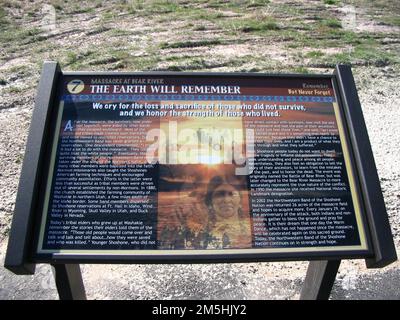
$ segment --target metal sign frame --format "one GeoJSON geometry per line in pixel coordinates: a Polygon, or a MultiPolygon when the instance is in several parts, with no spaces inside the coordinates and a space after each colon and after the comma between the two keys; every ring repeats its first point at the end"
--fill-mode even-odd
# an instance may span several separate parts
{"type": "MultiPolygon", "coordinates": [[[[203,263],[304,260],[319,260],[335,262],[336,272],[341,259],[364,258],[368,268],[381,268],[397,260],[396,252],[381,189],[362,111],[350,66],[346,65],[337,65],[333,75],[314,75],[239,73],[189,73],[167,72],[128,73],[108,72],[62,72],[57,62],[44,62],[34,109],[21,173],[12,225],[4,267],[17,274],[34,274],[36,263],[50,263],[62,267],[70,264],[75,265],[81,263],[203,263]],[[52,107],[56,98],[57,88],[59,81],[63,75],[99,75],[119,76],[123,75],[136,76],[185,76],[208,77],[218,76],[231,77],[276,77],[327,78],[332,79],[334,90],[337,95],[340,112],[351,160],[351,165],[355,178],[357,191],[361,206],[362,217],[369,250],[323,252],[255,254],[223,254],[213,255],[207,254],[189,255],[148,255],[128,256],[92,255],[34,254],[34,245],[37,241],[38,220],[41,213],[40,209],[43,203],[43,195],[41,186],[45,184],[49,169],[47,161],[54,136],[55,113],[52,107]]],[[[322,270],[320,265],[317,270],[322,270]]]]}

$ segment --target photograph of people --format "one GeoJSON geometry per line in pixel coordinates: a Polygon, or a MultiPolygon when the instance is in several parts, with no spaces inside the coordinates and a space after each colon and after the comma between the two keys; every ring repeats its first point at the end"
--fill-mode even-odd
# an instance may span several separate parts
{"type": "Polygon", "coordinates": [[[252,248],[252,237],[250,217],[248,205],[248,194],[245,179],[239,179],[230,174],[226,175],[214,175],[202,183],[191,183],[192,187],[186,185],[173,202],[159,207],[159,212],[163,218],[159,221],[159,248],[168,249],[213,249],[252,248]]]}
{"type": "Polygon", "coordinates": [[[242,205],[242,195],[237,181],[228,180],[225,176],[214,176],[211,180],[208,186],[205,200],[208,210],[209,216],[207,228],[212,240],[208,245],[218,248],[247,248],[251,247],[251,228],[249,214],[244,212],[242,205]]]}

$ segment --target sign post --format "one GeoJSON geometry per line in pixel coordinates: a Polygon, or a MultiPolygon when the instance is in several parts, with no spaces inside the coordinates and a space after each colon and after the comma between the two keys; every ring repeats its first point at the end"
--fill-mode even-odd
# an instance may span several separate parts
{"type": "Polygon", "coordinates": [[[334,260],[332,261],[314,261],[310,262],[302,289],[300,297],[301,300],[328,300],[340,265],[341,260],[334,260]]]}
{"type": "Polygon", "coordinates": [[[60,300],[86,300],[86,295],[80,268],[78,264],[53,264],[52,269],[54,276],[56,285],[60,300]]]}
{"type": "Polygon", "coordinates": [[[172,73],[62,72],[56,62],[46,62],[43,69],[25,156],[5,264],[6,268],[17,274],[33,274],[35,263],[50,263],[53,267],[60,299],[86,299],[79,263],[199,263],[311,260],[301,295],[301,299],[328,299],[341,259],[367,259],[367,267],[383,267],[397,259],[383,198],[352,74],[349,66],[337,66],[334,75],[279,75],[230,73],[172,73]]]}

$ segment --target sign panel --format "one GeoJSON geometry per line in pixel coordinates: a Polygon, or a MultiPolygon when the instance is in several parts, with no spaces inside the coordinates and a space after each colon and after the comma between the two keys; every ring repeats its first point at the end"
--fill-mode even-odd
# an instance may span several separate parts
{"type": "Polygon", "coordinates": [[[56,102],[53,106],[56,115],[51,157],[35,251],[38,259],[55,254],[59,257],[100,255],[115,256],[182,256],[194,257],[200,255],[211,257],[234,255],[268,257],[278,254],[291,258],[320,254],[342,254],[364,256],[370,252],[363,217],[357,182],[333,76],[300,77],[247,76],[225,76],[145,74],[88,75],[71,73],[60,77],[56,102]]]}

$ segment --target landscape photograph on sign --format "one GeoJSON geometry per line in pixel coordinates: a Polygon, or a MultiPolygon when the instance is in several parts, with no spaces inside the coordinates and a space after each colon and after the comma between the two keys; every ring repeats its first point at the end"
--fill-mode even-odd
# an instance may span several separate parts
{"type": "Polygon", "coordinates": [[[162,254],[194,254],[298,252],[364,251],[368,249],[351,160],[340,115],[339,105],[331,78],[249,77],[156,76],[85,76],[66,75],[61,78],[55,110],[56,124],[37,249],[37,254],[102,252],[121,255],[162,254]]]}

